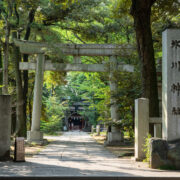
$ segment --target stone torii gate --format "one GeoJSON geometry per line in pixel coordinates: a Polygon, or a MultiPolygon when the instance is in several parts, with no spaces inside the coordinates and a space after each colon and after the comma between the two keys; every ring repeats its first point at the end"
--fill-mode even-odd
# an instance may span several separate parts
{"type": "MultiPolygon", "coordinates": [[[[31,131],[27,131],[27,140],[32,141],[41,142],[43,139],[43,135],[40,131],[40,121],[41,113],[42,99],[43,77],[44,71],[57,71],[64,72],[71,71],[94,72],[109,72],[110,89],[112,93],[117,91],[117,84],[113,80],[113,73],[116,71],[124,71],[133,72],[134,70],[133,66],[124,64],[119,64],[117,61],[117,57],[120,53],[129,52],[129,50],[133,48],[129,47],[124,47],[120,45],[100,44],[53,44],[33,42],[27,41],[18,40],[14,40],[16,46],[20,47],[20,52],[24,54],[37,54],[37,63],[25,62],[20,62],[20,70],[36,70],[34,91],[33,104],[32,120],[31,131]],[[74,57],[74,63],[70,64],[60,63],[53,63],[45,60],[45,53],[50,50],[55,48],[60,50],[63,55],[68,55],[74,57]],[[108,56],[110,61],[109,64],[111,65],[105,64],[81,64],[81,56],[108,56]]],[[[111,132],[109,132],[108,137],[107,143],[110,144],[116,143],[122,141],[123,137],[121,132],[115,128],[111,128],[111,132]]],[[[111,113],[111,117],[113,121],[119,121],[118,105],[115,98],[111,95],[111,107],[110,109],[111,113]]]]}

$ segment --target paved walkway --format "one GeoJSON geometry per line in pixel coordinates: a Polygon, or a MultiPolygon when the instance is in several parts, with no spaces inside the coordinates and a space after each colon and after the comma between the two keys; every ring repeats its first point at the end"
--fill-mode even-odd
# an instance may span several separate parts
{"type": "Polygon", "coordinates": [[[66,132],[63,136],[55,137],[51,137],[56,140],[52,143],[51,143],[42,151],[37,155],[31,158],[27,158],[26,162],[19,163],[9,162],[0,162],[0,176],[141,176],[172,177],[180,177],[180,172],[153,170],[146,168],[139,168],[138,164],[131,160],[125,159],[118,159],[101,145],[97,144],[87,133],[83,132],[66,132]]]}

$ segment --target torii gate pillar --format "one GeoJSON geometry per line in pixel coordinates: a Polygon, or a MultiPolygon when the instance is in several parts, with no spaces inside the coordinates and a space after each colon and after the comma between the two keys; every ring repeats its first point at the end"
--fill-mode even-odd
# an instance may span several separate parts
{"type": "MultiPolygon", "coordinates": [[[[117,83],[114,77],[115,74],[118,70],[118,66],[117,57],[115,56],[110,56],[110,70],[109,79],[110,85],[111,97],[110,101],[111,105],[110,110],[111,114],[111,118],[113,122],[116,122],[120,120],[120,115],[118,111],[119,108],[118,107],[117,98],[113,96],[117,93],[118,87],[117,83]]],[[[123,140],[123,133],[118,127],[112,126],[111,127],[111,132],[108,132],[107,137],[106,145],[112,145],[121,143],[123,140]]]]}
{"type": "Polygon", "coordinates": [[[27,134],[27,140],[30,142],[39,142],[43,141],[43,135],[41,131],[40,133],[40,120],[41,116],[42,98],[43,83],[44,69],[44,64],[45,58],[44,54],[38,54],[36,65],[35,85],[34,88],[33,105],[32,122],[31,127],[31,131],[28,131],[27,134]]]}

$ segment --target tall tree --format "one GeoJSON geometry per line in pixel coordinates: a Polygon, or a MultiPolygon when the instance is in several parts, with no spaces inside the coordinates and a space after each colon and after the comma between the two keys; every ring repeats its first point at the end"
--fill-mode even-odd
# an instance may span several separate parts
{"type": "Polygon", "coordinates": [[[10,23],[10,19],[12,16],[13,7],[12,6],[12,2],[8,0],[7,1],[3,1],[1,2],[0,13],[0,18],[2,18],[4,22],[5,36],[5,42],[3,44],[3,50],[4,54],[3,63],[3,86],[2,90],[3,94],[8,94],[8,71],[9,55],[9,42],[11,27],[10,23]]]}
{"type": "MultiPolygon", "coordinates": [[[[16,84],[16,127],[15,134],[16,132],[17,136],[21,136],[25,137],[26,135],[26,120],[24,116],[23,107],[24,102],[23,95],[23,91],[22,82],[21,73],[19,69],[19,63],[21,59],[21,55],[18,47],[16,47],[13,43],[12,48],[12,58],[14,65],[15,74],[16,84]]],[[[16,38],[16,34],[14,31],[13,36],[13,38],[16,38]]]]}
{"type": "Polygon", "coordinates": [[[151,25],[151,8],[153,4],[154,4],[156,0],[130,0],[132,1],[131,10],[131,15],[133,16],[134,20],[134,27],[136,32],[136,36],[138,51],[139,56],[141,63],[142,83],[143,91],[142,96],[147,98],[151,101],[149,101],[150,105],[150,116],[154,117],[155,116],[159,116],[159,106],[158,95],[157,80],[155,63],[154,52],[152,36],[151,25]]]}
{"type": "MultiPolygon", "coordinates": [[[[0,86],[2,85],[3,81],[2,76],[3,78],[2,71],[2,50],[0,46],[0,86]]],[[[0,87],[0,94],[2,94],[2,88],[0,87]]]]}
{"type": "MultiPolygon", "coordinates": [[[[27,99],[28,89],[28,71],[23,71],[23,78],[24,82],[23,91],[23,97],[24,101],[23,105],[24,119],[26,123],[27,115],[27,101],[28,97],[27,99]]],[[[28,19],[28,23],[26,27],[26,32],[24,38],[24,40],[28,40],[30,36],[31,32],[31,24],[33,23],[36,10],[36,9],[34,6],[29,12],[28,19]]],[[[28,62],[28,54],[24,54],[23,57],[24,62],[28,62]]]]}

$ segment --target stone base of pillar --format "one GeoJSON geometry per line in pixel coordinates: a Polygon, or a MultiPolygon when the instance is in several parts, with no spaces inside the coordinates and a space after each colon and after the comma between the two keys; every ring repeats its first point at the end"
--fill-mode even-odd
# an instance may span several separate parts
{"type": "Polygon", "coordinates": [[[123,140],[124,142],[124,137],[122,132],[108,132],[107,137],[107,142],[106,140],[105,145],[108,145],[106,146],[111,145],[118,145],[122,144],[123,140]]]}
{"type": "Polygon", "coordinates": [[[39,131],[27,131],[27,141],[30,142],[42,143],[43,141],[43,133],[39,131]]]}

